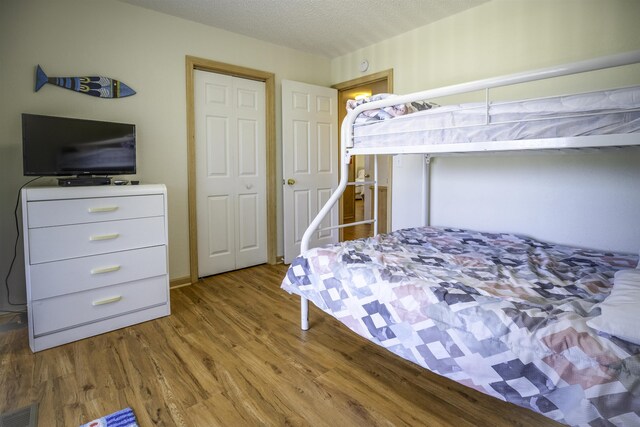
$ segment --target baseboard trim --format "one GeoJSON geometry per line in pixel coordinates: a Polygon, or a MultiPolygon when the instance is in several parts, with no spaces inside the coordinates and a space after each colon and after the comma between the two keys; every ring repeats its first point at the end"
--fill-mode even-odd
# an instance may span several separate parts
{"type": "Polygon", "coordinates": [[[277,256],[276,259],[276,264],[284,264],[284,256],[277,256]]]}
{"type": "Polygon", "coordinates": [[[189,286],[192,284],[191,280],[189,276],[173,279],[170,280],[170,289],[175,289],[187,286],[189,286]]]}

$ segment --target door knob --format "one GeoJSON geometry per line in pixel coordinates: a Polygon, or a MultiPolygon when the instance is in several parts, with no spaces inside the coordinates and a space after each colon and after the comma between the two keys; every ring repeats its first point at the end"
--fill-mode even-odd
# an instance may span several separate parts
{"type": "Polygon", "coordinates": [[[294,185],[296,183],[295,179],[290,178],[287,180],[287,184],[290,186],[294,185]]]}

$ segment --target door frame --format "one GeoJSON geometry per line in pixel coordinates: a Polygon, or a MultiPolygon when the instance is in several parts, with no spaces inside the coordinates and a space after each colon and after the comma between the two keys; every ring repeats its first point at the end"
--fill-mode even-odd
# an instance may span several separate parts
{"type": "MultiPolygon", "coordinates": [[[[362,86],[371,84],[386,80],[387,86],[387,93],[393,93],[393,69],[389,69],[378,72],[350,80],[332,85],[331,87],[338,90],[338,100],[340,100],[340,96],[342,92],[349,91],[362,86]]],[[[393,176],[391,167],[389,167],[389,183],[387,193],[387,210],[388,214],[387,221],[387,230],[391,230],[391,212],[390,208],[391,192],[391,185],[393,176]]],[[[344,223],[343,197],[339,198],[339,223],[342,224],[344,223]]],[[[341,123],[338,123],[339,135],[339,144],[342,144],[341,137],[341,123]]],[[[339,236],[339,240],[343,242],[343,230],[341,227],[339,236]]],[[[341,166],[343,159],[339,159],[339,174],[341,170],[341,166]]],[[[338,156],[340,156],[340,150],[338,150],[338,156]]]]}
{"type": "Polygon", "coordinates": [[[190,276],[191,283],[196,283],[198,279],[197,218],[196,205],[195,120],[194,69],[258,81],[265,82],[266,148],[266,202],[267,224],[267,263],[276,264],[277,237],[276,232],[277,227],[276,208],[276,140],[275,117],[275,75],[272,73],[187,55],[185,59],[186,73],[186,103],[187,137],[188,200],[189,240],[190,276]]]}

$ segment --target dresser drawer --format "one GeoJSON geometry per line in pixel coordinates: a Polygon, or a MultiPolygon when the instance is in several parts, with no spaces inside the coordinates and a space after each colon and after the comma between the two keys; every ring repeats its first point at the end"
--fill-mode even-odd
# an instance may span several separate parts
{"type": "Polygon", "coordinates": [[[159,276],[167,273],[166,259],[167,261],[166,246],[156,246],[147,248],[125,251],[33,265],[30,271],[31,281],[31,300],[37,300],[122,283],[138,280],[149,277],[159,276]]]}
{"type": "Polygon", "coordinates": [[[117,220],[160,216],[164,215],[164,195],[141,195],[139,196],[129,196],[94,198],[37,201],[30,201],[27,205],[29,227],[33,228],[117,220]]]}
{"type": "Polygon", "coordinates": [[[140,248],[166,244],[165,231],[165,217],[153,217],[145,218],[84,224],[29,229],[29,252],[31,265],[40,263],[140,248]]]}
{"type": "Polygon", "coordinates": [[[33,332],[35,337],[113,317],[147,308],[168,303],[168,287],[166,275],[153,278],[81,292],[31,302],[31,308],[33,315],[33,332]]]}

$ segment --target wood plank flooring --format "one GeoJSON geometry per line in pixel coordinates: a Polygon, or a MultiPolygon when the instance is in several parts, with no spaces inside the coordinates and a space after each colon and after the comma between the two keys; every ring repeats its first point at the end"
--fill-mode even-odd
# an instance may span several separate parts
{"type": "Polygon", "coordinates": [[[141,426],[251,426],[255,425],[368,426],[550,426],[557,424],[533,412],[499,401],[424,370],[360,338],[334,319],[311,306],[311,330],[299,330],[299,299],[278,289],[287,267],[265,265],[210,277],[194,285],[171,291],[172,312],[171,316],[33,354],[29,349],[26,328],[0,333],[0,414],[39,402],[39,426],[76,426],[128,406],[133,407],[141,426]]]}

